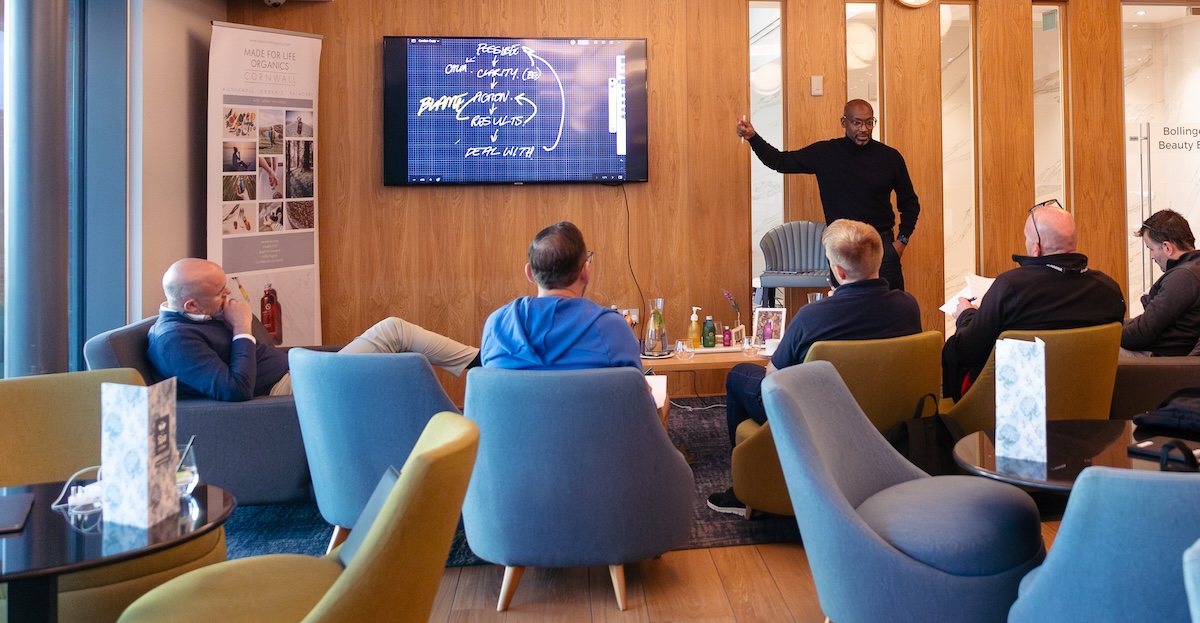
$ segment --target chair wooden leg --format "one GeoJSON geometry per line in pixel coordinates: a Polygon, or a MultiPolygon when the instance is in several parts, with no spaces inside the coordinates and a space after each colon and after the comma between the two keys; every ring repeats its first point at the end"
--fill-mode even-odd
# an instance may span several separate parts
{"type": "Polygon", "coordinates": [[[351,529],[335,525],[330,541],[327,547],[326,554],[328,554],[335,548],[344,542],[347,538],[351,529]]]}
{"type": "Polygon", "coordinates": [[[506,611],[516,590],[525,569],[523,566],[506,566],[499,598],[498,602],[497,611],[502,612],[506,611]]]}
{"type": "Polygon", "coordinates": [[[626,611],[626,590],[624,570],[624,565],[609,565],[610,576],[614,589],[618,606],[621,611],[626,611]]]}
{"type": "Polygon", "coordinates": [[[745,520],[749,520],[752,519],[753,509],[747,506],[745,509],[744,518],[745,520]]]}

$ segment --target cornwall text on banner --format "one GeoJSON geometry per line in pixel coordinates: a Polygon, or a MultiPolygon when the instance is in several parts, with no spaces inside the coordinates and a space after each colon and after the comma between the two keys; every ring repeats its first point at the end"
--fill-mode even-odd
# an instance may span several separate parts
{"type": "Polygon", "coordinates": [[[208,259],[222,265],[229,278],[228,288],[250,304],[277,345],[321,344],[320,323],[317,211],[318,80],[321,38],[313,35],[214,22],[210,51],[208,125],[208,259]]]}

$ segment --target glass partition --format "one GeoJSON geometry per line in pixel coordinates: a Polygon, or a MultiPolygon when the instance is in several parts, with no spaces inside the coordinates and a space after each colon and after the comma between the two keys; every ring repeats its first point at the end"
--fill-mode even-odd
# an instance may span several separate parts
{"type": "MultiPolygon", "coordinates": [[[[1125,83],[1125,120],[1128,140],[1126,154],[1127,184],[1126,206],[1128,231],[1133,232],[1153,213],[1167,208],[1180,213],[1190,222],[1193,233],[1200,232],[1200,143],[1200,113],[1195,106],[1200,94],[1200,18],[1182,6],[1155,6],[1138,3],[1124,5],[1122,9],[1122,33],[1125,83]]],[[[1128,302],[1130,317],[1143,312],[1140,298],[1162,273],[1149,257],[1141,241],[1130,234],[1128,241],[1128,302]]]]}
{"type": "MultiPolygon", "coordinates": [[[[751,1],[749,11],[750,68],[750,118],[756,130],[765,137],[778,137],[770,140],[781,140],[786,134],[783,125],[783,88],[781,14],[781,2],[751,1]]],[[[750,157],[751,167],[752,279],[755,284],[765,265],[759,242],[766,232],[782,223],[784,215],[784,197],[783,176],[769,169],[755,157],[750,157]]]]}
{"type": "Polygon", "coordinates": [[[1033,51],[1033,83],[1035,203],[1057,197],[1068,210],[1073,210],[1066,186],[1067,164],[1065,157],[1065,115],[1063,92],[1063,23],[1065,8],[1062,4],[1035,4],[1032,9],[1033,51]]]}
{"type": "MultiPolygon", "coordinates": [[[[942,87],[942,116],[944,256],[945,300],[960,291],[965,283],[966,276],[977,272],[977,222],[975,88],[973,5],[943,3],[940,8],[942,87]]],[[[955,328],[954,318],[946,315],[946,335],[952,335],[955,328]]]]}
{"type": "MultiPolygon", "coordinates": [[[[863,99],[871,104],[877,116],[883,116],[879,104],[879,61],[878,6],[874,3],[847,3],[846,10],[847,101],[854,99],[863,99]]],[[[873,138],[880,138],[873,132],[873,138]]]]}

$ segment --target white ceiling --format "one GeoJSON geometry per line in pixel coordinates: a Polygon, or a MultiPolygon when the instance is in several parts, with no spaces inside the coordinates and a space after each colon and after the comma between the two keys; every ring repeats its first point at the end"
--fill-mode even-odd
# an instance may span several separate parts
{"type": "Polygon", "coordinates": [[[1122,23],[1128,25],[1162,25],[1192,17],[1187,6],[1154,6],[1122,4],[1122,23]],[[1145,13],[1140,15],[1137,13],[1145,13]]]}

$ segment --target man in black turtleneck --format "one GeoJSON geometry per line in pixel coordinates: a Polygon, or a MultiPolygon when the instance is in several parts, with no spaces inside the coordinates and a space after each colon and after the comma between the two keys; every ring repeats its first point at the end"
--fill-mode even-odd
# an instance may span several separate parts
{"type": "Polygon", "coordinates": [[[1000,273],[977,306],[965,298],[959,298],[955,314],[957,331],[943,347],[943,395],[958,399],[964,390],[963,378],[975,379],[982,370],[1001,332],[1009,329],[1038,330],[1076,328],[1122,321],[1125,311],[1124,296],[1115,281],[1101,271],[1088,269],[1086,256],[1076,252],[1076,228],[1073,216],[1054,200],[1031,208],[1024,229],[1026,255],[1012,255],[1019,267],[1000,273]]]}
{"type": "Polygon", "coordinates": [[[744,117],[737,122],[736,133],[747,141],[765,166],[782,173],[808,173],[816,175],[826,223],[839,219],[847,219],[868,223],[879,232],[884,244],[884,255],[880,272],[892,289],[905,289],[900,259],[915,228],[920,206],[903,158],[898,151],[870,138],[876,122],[871,104],[857,98],[846,103],[840,123],[846,132],[844,137],[814,143],[797,150],[782,152],[766,142],[744,117]],[[898,236],[894,230],[896,217],[890,200],[893,190],[900,217],[898,236]]]}

